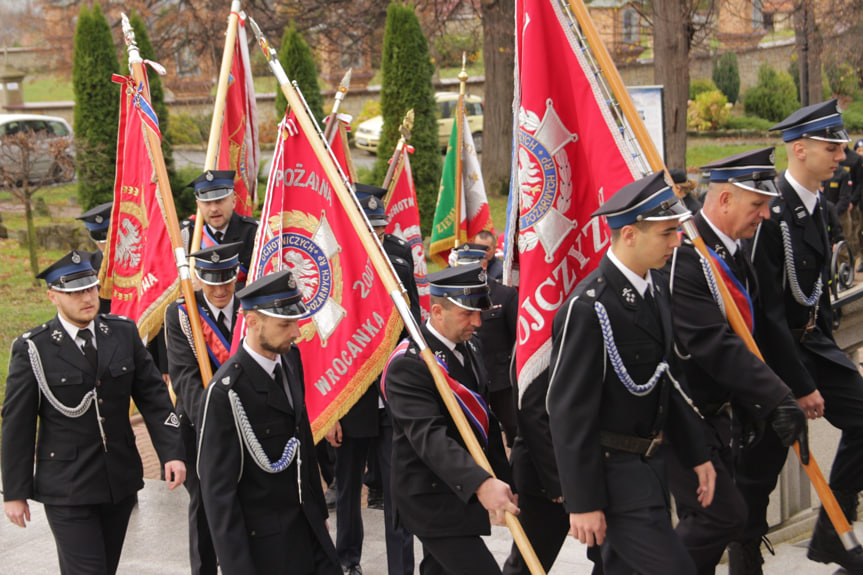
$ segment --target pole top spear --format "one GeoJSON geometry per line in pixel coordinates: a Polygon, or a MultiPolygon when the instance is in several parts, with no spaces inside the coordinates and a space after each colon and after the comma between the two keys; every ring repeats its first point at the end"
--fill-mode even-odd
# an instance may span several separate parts
{"type": "Polygon", "coordinates": [[[413,109],[410,109],[406,114],[401,125],[400,124],[399,131],[403,139],[406,143],[410,139],[411,135],[411,131],[414,124],[415,114],[413,109]]]}
{"type": "Polygon", "coordinates": [[[143,62],[139,49],[136,43],[135,34],[134,30],[131,25],[129,19],[125,13],[121,13],[121,19],[123,35],[129,57],[128,62],[131,71],[132,64],[137,64],[143,62]]]}

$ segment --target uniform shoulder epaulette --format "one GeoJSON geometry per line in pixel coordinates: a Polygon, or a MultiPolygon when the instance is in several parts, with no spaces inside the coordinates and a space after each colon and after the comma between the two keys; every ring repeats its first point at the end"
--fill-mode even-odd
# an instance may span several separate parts
{"type": "Polygon", "coordinates": [[[597,274],[582,286],[581,284],[574,294],[580,300],[591,303],[599,298],[600,294],[603,292],[607,285],[607,280],[603,275],[597,274]]]}
{"type": "Polygon", "coordinates": [[[391,263],[395,266],[403,266],[407,267],[411,265],[403,258],[399,256],[395,255],[396,256],[391,256],[391,263]]]}
{"type": "Polygon", "coordinates": [[[251,216],[244,215],[240,215],[240,220],[246,223],[252,224],[256,226],[259,224],[259,221],[255,218],[251,216]]]}
{"type": "Polygon", "coordinates": [[[241,364],[237,361],[228,361],[223,367],[225,368],[219,370],[210,383],[210,385],[217,385],[225,388],[229,390],[234,386],[239,377],[243,372],[241,364]]]}
{"type": "Polygon", "coordinates": [[[124,322],[135,323],[131,319],[125,316],[116,314],[100,314],[100,317],[105,320],[111,320],[115,321],[124,322]]]}
{"type": "Polygon", "coordinates": [[[786,208],[785,199],[781,196],[774,198],[770,205],[771,216],[777,216],[781,215],[786,208]]]}
{"type": "Polygon", "coordinates": [[[18,338],[24,340],[32,338],[38,335],[43,332],[46,332],[48,328],[47,323],[44,323],[32,328],[23,334],[18,338]]]}
{"type": "Polygon", "coordinates": [[[387,239],[395,243],[400,246],[408,246],[408,243],[400,237],[393,234],[386,234],[385,239],[387,239]]]}

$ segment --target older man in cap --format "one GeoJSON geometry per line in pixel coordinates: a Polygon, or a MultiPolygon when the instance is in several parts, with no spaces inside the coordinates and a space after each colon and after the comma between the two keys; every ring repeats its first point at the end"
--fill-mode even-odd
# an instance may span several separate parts
{"type": "MultiPolygon", "coordinates": [[[[233,329],[236,324],[239,303],[234,294],[238,268],[238,254],[243,244],[237,242],[210,246],[190,255],[198,260],[194,271],[203,287],[194,294],[212,373],[216,371],[230,356],[233,329]]],[[[196,461],[196,430],[199,426],[198,415],[205,390],[195,348],[187,303],[181,298],[168,307],[165,314],[165,333],[169,374],[177,398],[177,409],[188,460],[196,461]]],[[[216,574],[217,561],[201,497],[199,481],[195,466],[190,466],[186,478],[185,486],[189,494],[189,545],[190,561],[193,574],[216,574]]]]}
{"type": "MultiPolygon", "coordinates": [[[[108,233],[110,226],[111,214],[113,206],[113,202],[108,202],[94,207],[75,219],[83,221],[90,238],[96,245],[97,251],[91,252],[91,263],[98,275],[101,266],[108,233]]],[[[111,299],[104,299],[100,297],[100,302],[99,313],[110,313],[111,303],[111,299]]]]}
{"type": "MultiPolygon", "coordinates": [[[[241,242],[237,283],[237,288],[241,289],[245,284],[259,222],[254,218],[237,214],[234,210],[236,203],[234,188],[235,170],[207,170],[190,183],[187,187],[193,187],[195,192],[197,207],[204,221],[201,242],[201,248],[224,243],[241,242]]],[[[191,220],[185,220],[182,224],[182,230],[187,250],[191,245],[191,238],[195,223],[191,220]]]]}
{"type": "Polygon", "coordinates": [[[129,517],[143,483],[143,468],[129,420],[129,403],[132,398],[144,417],[151,438],[162,463],[170,490],[183,483],[185,476],[184,454],[177,419],[167,389],[144,346],[134,323],[120,316],[98,314],[98,279],[87,252],[72,251],[37,276],[48,285],[48,298],[58,311],[53,319],[24,333],[13,343],[2,413],[2,475],[5,513],[11,522],[23,528],[31,518],[27,499],[42,501],[56,544],[62,574],[113,574],[117,570],[129,517]]]}
{"type": "MultiPolygon", "coordinates": [[[[709,255],[719,273],[715,275],[707,261],[687,238],[666,268],[670,273],[672,313],[677,349],[695,404],[704,418],[702,425],[717,475],[714,504],[704,509],[694,497],[699,478],[691,469],[681,463],[671,449],[667,454],[670,488],[675,497],[679,520],[676,531],[695,561],[699,574],[713,574],[727,544],[742,537],[748,507],[734,484],[732,446],[740,443],[740,425],[731,425],[742,420],[751,428],[769,423],[787,447],[800,438],[802,450],[806,453],[806,419],[787,385],[759,358],[752,353],[727,322],[724,303],[716,297],[715,282],[725,283],[751,330],[754,307],[760,305],[757,279],[749,261],[749,251],[741,242],[752,237],[761,221],[769,216],[769,201],[778,195],[775,185],[774,147],[741,153],[701,167],[710,172],[710,182],[703,208],[693,219],[693,224],[708,248],[709,255]]],[[[733,574],[743,558],[739,543],[730,549],[733,574]]]]}
{"type": "MultiPolygon", "coordinates": [[[[337,485],[336,510],[338,521],[336,548],[345,573],[349,575],[362,575],[361,560],[364,535],[364,529],[361,511],[361,496],[364,471],[368,460],[370,468],[379,469],[384,496],[385,534],[389,575],[411,575],[414,569],[413,538],[409,533],[393,524],[390,497],[390,472],[392,444],[392,425],[389,411],[379,394],[379,377],[372,384],[348,412],[326,435],[327,441],[336,448],[335,477],[337,485]]],[[[385,231],[388,221],[383,199],[387,189],[358,183],[354,186],[357,199],[377,236],[408,295],[410,308],[416,322],[420,321],[419,297],[413,271],[412,251],[405,241],[385,231]]]]}
{"type": "MultiPolygon", "coordinates": [[[[392,355],[382,377],[382,384],[393,418],[392,493],[397,523],[422,540],[424,557],[420,565],[421,574],[487,575],[501,573],[497,563],[479,536],[490,533],[489,516],[500,524],[506,511],[517,513],[516,501],[507,483],[492,476],[475,462],[437,390],[431,373],[422,358],[416,342],[403,341],[392,355]]],[[[509,470],[497,420],[488,408],[487,377],[482,364],[480,345],[474,333],[481,322],[481,312],[491,307],[486,275],[481,266],[473,264],[443,270],[429,275],[431,302],[430,318],[421,328],[422,335],[444,371],[451,388],[460,397],[473,431],[482,446],[497,476],[507,478],[509,470]]]]}
{"type": "MultiPolygon", "coordinates": [[[[832,334],[832,316],[828,285],[832,249],[828,236],[820,190],[821,182],[828,180],[844,157],[844,144],[849,141],[836,100],[801,108],[771,130],[781,130],[788,157],[788,170],[778,177],[779,196],[771,203],[770,218],[763,222],[753,244],[753,261],[761,294],[761,305],[756,309],[755,336],[767,363],[791,389],[809,419],[823,417],[843,432],[830,475],[829,484],[849,521],[856,520],[858,492],[863,488],[863,381],[856,366],[837,345],[832,334]]],[[[744,452],[737,473],[738,485],[749,506],[749,517],[744,535],[753,552],[755,565],[750,572],[761,573],[760,539],[767,531],[766,511],[770,494],[788,453],[773,430],[767,429],[763,438],[754,448],[744,452]]],[[[847,552],[822,508],[810,544],[808,557],[814,561],[840,564],[852,573],[863,573],[863,549],[847,552]]]]}
{"type": "Polygon", "coordinates": [[[713,500],[715,473],[697,416],[684,392],[682,371],[675,369],[668,284],[654,269],[661,268],[679,244],[677,229],[680,219],[690,214],[664,180],[664,173],[658,172],[623,187],[592,215],[606,216],[613,242],[596,269],[582,281],[556,315],[552,332],[552,351],[547,402],[550,428],[572,535],[589,546],[600,545],[604,572],[610,575],[639,573],[695,574],[695,564],[671,526],[662,442],[668,437],[681,463],[696,473],[691,496],[704,508],[713,500]]]}
{"type": "Polygon", "coordinates": [[[237,293],[245,319],[247,332],[240,349],[221,366],[209,383],[199,417],[197,464],[202,496],[221,571],[225,575],[341,575],[338,559],[326,526],[327,510],[316,463],[314,442],[304,401],[304,379],[299,350],[293,343],[300,335],[298,321],[307,311],[290,269],[261,277],[237,293]]]}

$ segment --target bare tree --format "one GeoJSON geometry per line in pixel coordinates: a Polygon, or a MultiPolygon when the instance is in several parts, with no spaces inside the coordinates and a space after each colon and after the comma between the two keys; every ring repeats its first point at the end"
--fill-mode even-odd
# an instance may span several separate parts
{"type": "Polygon", "coordinates": [[[50,183],[72,180],[74,173],[73,158],[70,151],[71,142],[69,138],[50,138],[44,133],[23,130],[13,134],[0,137],[0,185],[9,190],[14,197],[24,205],[27,231],[30,265],[34,277],[39,271],[36,244],[36,236],[33,218],[33,199],[35,194],[50,183]]]}
{"type": "Polygon", "coordinates": [[[515,3],[511,0],[482,0],[483,44],[483,52],[485,72],[485,93],[483,153],[482,164],[484,182],[488,193],[497,193],[505,196],[508,191],[511,176],[513,112],[512,114],[514,59],[514,39],[515,3]]]}

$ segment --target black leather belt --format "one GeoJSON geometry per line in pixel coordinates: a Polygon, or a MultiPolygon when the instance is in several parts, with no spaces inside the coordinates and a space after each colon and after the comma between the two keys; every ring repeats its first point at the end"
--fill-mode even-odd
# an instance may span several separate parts
{"type": "Polygon", "coordinates": [[[662,443],[663,437],[661,432],[653,438],[645,438],[637,436],[633,436],[607,431],[600,431],[600,444],[604,447],[635,454],[642,455],[649,458],[657,454],[662,443]]]}

